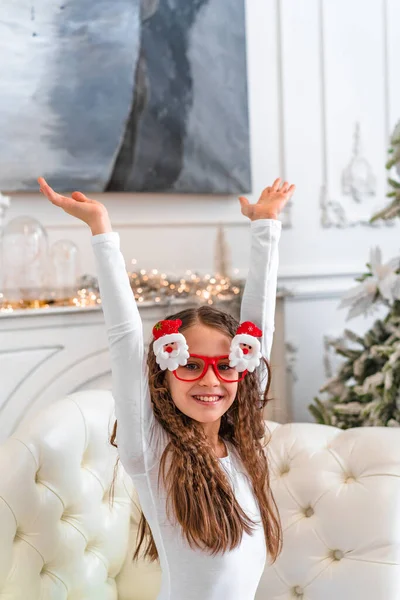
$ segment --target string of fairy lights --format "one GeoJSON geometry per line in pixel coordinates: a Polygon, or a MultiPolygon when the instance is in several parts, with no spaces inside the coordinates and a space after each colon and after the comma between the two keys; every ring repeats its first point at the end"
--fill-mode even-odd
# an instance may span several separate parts
{"type": "MultiPolygon", "coordinates": [[[[237,270],[234,271],[234,277],[207,274],[203,275],[187,270],[184,277],[171,276],[156,269],[147,270],[141,269],[128,272],[128,276],[135,299],[140,304],[169,304],[178,303],[183,300],[190,300],[206,304],[213,304],[232,300],[240,296],[243,290],[244,282],[236,277],[237,270]]],[[[7,300],[6,294],[0,293],[0,312],[10,312],[23,309],[48,309],[54,307],[67,306],[79,308],[92,308],[102,304],[96,277],[85,275],[79,279],[76,291],[63,297],[50,290],[47,295],[36,298],[30,296],[29,300],[22,298],[18,301],[11,302],[7,300]]],[[[131,264],[135,265],[137,261],[133,259],[131,264]]]]}
{"type": "Polygon", "coordinates": [[[149,271],[142,269],[128,274],[135,297],[139,303],[148,300],[159,302],[163,300],[178,299],[184,299],[189,297],[196,298],[202,302],[212,304],[219,300],[229,300],[241,293],[243,284],[242,280],[236,279],[232,279],[226,276],[205,274],[207,275],[202,276],[189,270],[185,272],[185,278],[171,278],[164,273],[160,273],[156,268],[149,271]]]}

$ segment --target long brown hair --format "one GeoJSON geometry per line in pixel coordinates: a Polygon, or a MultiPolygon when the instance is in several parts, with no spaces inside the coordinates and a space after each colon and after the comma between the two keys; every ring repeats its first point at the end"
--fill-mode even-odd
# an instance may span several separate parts
{"type": "MultiPolygon", "coordinates": [[[[240,543],[244,531],[251,535],[253,522],[242,509],[235,497],[229,482],[200,424],[181,412],[175,405],[166,384],[166,372],[158,367],[153,350],[153,340],[150,345],[147,362],[149,370],[149,384],[153,411],[156,419],[168,434],[169,441],[161,457],[159,474],[167,492],[167,515],[172,510],[190,546],[195,546],[214,555],[236,548],[240,543]],[[169,468],[166,473],[166,462],[170,454],[169,468]]],[[[282,530],[277,507],[270,488],[270,475],[267,459],[262,441],[266,434],[263,410],[268,401],[267,397],[271,381],[271,371],[268,362],[263,358],[267,368],[268,382],[262,399],[257,372],[250,373],[239,383],[235,400],[221,419],[219,436],[233,445],[240,457],[251,480],[254,494],[258,502],[263,524],[267,549],[274,562],[282,549],[282,530]]],[[[233,338],[239,323],[230,315],[210,306],[202,306],[198,308],[187,309],[165,318],[182,320],[181,333],[193,325],[200,324],[213,328],[233,338]]],[[[159,558],[152,532],[142,511],[137,534],[139,539],[133,559],[139,559],[141,545],[146,537],[147,543],[143,556],[152,562],[159,558]]],[[[115,446],[117,422],[115,422],[110,442],[115,446]]]]}

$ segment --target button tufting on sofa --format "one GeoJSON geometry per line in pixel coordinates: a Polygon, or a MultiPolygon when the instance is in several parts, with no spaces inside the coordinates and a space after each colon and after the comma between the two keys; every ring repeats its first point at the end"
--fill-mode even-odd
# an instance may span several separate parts
{"type": "Polygon", "coordinates": [[[286,465],[282,466],[282,467],[280,471],[280,475],[284,475],[288,473],[289,473],[290,469],[290,466],[289,465],[286,465]]]}
{"type": "Polygon", "coordinates": [[[344,552],[338,549],[332,551],[332,556],[334,560],[339,561],[344,558],[344,552]]]}
{"type": "Polygon", "coordinates": [[[302,598],[304,594],[304,592],[301,586],[295,586],[292,591],[293,591],[293,595],[298,598],[302,598]]]}
{"type": "MultiPolygon", "coordinates": [[[[135,485],[120,466],[116,473],[114,504],[109,507],[102,500],[113,479],[117,453],[108,443],[110,424],[114,422],[114,402],[110,392],[88,390],[55,402],[0,447],[0,598],[40,600],[45,589],[51,597],[65,599],[118,597],[125,600],[157,600],[161,582],[161,570],[158,562],[151,564],[141,558],[136,564],[132,560],[140,513],[140,504],[135,485]],[[83,450],[90,441],[90,449],[82,460],[83,450]],[[11,585],[18,595],[9,595],[11,585]]],[[[255,600],[311,600],[325,600],[329,597],[342,600],[399,600],[399,562],[400,526],[398,512],[400,501],[400,430],[393,428],[359,428],[343,431],[333,427],[308,423],[266,423],[272,432],[268,450],[271,457],[271,483],[284,530],[283,549],[275,564],[266,563],[255,600]],[[351,477],[355,483],[349,488],[343,483],[351,477]],[[384,504],[385,508],[377,514],[376,507],[384,504]],[[282,477],[290,468],[290,477],[282,477]]]]}

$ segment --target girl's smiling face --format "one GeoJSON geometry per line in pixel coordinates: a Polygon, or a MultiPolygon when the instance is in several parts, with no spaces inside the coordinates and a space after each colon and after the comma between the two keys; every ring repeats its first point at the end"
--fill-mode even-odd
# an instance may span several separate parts
{"type": "MultiPolygon", "coordinates": [[[[238,385],[237,381],[230,383],[219,380],[212,367],[210,365],[203,378],[195,381],[180,381],[169,370],[166,375],[168,387],[174,403],[181,412],[200,423],[210,423],[220,420],[221,416],[228,410],[235,400],[238,385]],[[208,404],[200,403],[196,400],[196,396],[220,397],[217,402],[208,404]]],[[[185,330],[184,334],[190,353],[212,357],[216,356],[229,355],[232,338],[214,328],[200,324],[196,324],[185,330]]]]}

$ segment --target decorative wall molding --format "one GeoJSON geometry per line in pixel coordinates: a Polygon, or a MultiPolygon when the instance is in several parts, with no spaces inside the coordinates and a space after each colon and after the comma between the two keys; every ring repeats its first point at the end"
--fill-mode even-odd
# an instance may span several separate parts
{"type": "Polygon", "coordinates": [[[348,216],[346,205],[342,202],[331,198],[327,187],[324,184],[321,188],[320,198],[321,220],[321,226],[325,228],[329,228],[333,227],[338,228],[346,228],[360,225],[375,228],[390,228],[395,226],[394,222],[389,220],[381,221],[376,221],[371,223],[369,219],[376,212],[372,210],[366,215],[357,217],[348,216]]]}
{"type": "Polygon", "coordinates": [[[285,342],[286,358],[286,362],[287,360],[286,369],[287,373],[293,384],[298,380],[298,376],[296,370],[297,360],[299,351],[299,347],[290,341],[285,342]]]}
{"type": "MultiPolygon", "coordinates": [[[[320,193],[321,227],[326,228],[345,228],[357,226],[364,226],[377,228],[394,226],[392,221],[377,221],[370,224],[370,218],[379,208],[369,198],[376,198],[377,183],[371,165],[361,153],[360,143],[361,137],[360,119],[355,124],[353,151],[349,163],[343,168],[341,185],[342,189],[342,197],[335,198],[331,192],[331,185],[328,161],[331,154],[328,139],[328,117],[326,75],[326,58],[324,0],[319,0],[318,6],[320,57],[320,80],[322,147],[322,169],[323,181],[320,193]]],[[[385,98],[385,107],[388,111],[388,86],[384,88],[385,98]]],[[[384,20],[388,15],[384,10],[384,20]]],[[[385,38],[384,42],[385,48],[388,42],[385,38]]],[[[387,64],[383,70],[387,73],[387,64]]],[[[384,35],[388,34],[385,26],[384,35]]],[[[387,55],[385,51],[384,55],[387,62],[387,55]]],[[[388,117],[385,115],[386,123],[388,117]]]]}
{"type": "Polygon", "coordinates": [[[36,372],[44,366],[46,362],[50,361],[54,355],[64,349],[62,345],[57,344],[46,346],[39,345],[30,347],[3,348],[0,352],[0,362],[6,369],[8,361],[12,363],[14,369],[18,372],[19,378],[18,382],[12,382],[3,380],[2,401],[0,405],[0,419],[2,413],[18,391],[19,387],[23,386],[36,372]],[[14,383],[8,390],[6,383],[14,383]]]}
{"type": "Polygon", "coordinates": [[[366,158],[362,156],[360,146],[361,138],[360,123],[356,121],[353,139],[354,144],[352,156],[347,166],[343,171],[342,176],[342,191],[345,196],[349,196],[357,203],[362,203],[365,196],[376,196],[376,177],[373,172],[372,168],[366,158]]]}
{"type": "MultiPolygon", "coordinates": [[[[283,25],[281,0],[275,0],[276,25],[277,37],[278,78],[277,94],[278,98],[277,104],[280,135],[279,161],[280,167],[280,171],[279,175],[286,181],[288,177],[287,173],[286,152],[284,130],[284,96],[283,73],[284,66],[283,61],[283,25]]],[[[282,227],[285,229],[292,229],[292,202],[290,199],[282,213],[282,227]]]]}
{"type": "Polygon", "coordinates": [[[301,301],[320,299],[320,300],[331,299],[338,299],[355,284],[353,280],[360,275],[360,271],[344,271],[332,272],[327,269],[326,271],[314,272],[287,272],[283,271],[278,278],[278,285],[279,289],[288,295],[288,300],[290,301],[303,300],[301,301]]]}
{"type": "Polygon", "coordinates": [[[332,346],[332,343],[340,342],[341,343],[345,341],[344,335],[323,334],[323,361],[324,371],[326,379],[330,379],[336,375],[344,359],[337,354],[332,346]]]}
{"type": "Polygon", "coordinates": [[[348,165],[344,169],[342,173],[342,191],[344,197],[350,197],[352,202],[353,211],[350,215],[348,203],[345,199],[335,200],[331,198],[326,183],[321,186],[320,200],[321,216],[321,224],[324,228],[328,228],[332,227],[341,228],[353,227],[359,225],[363,225],[374,228],[381,227],[392,227],[396,224],[392,221],[380,221],[370,222],[370,218],[375,211],[369,208],[364,215],[358,213],[362,212],[357,205],[362,205],[365,201],[367,196],[376,197],[376,178],[366,158],[362,157],[359,152],[359,126],[356,122],[354,138],[354,147],[353,154],[348,165]]]}

